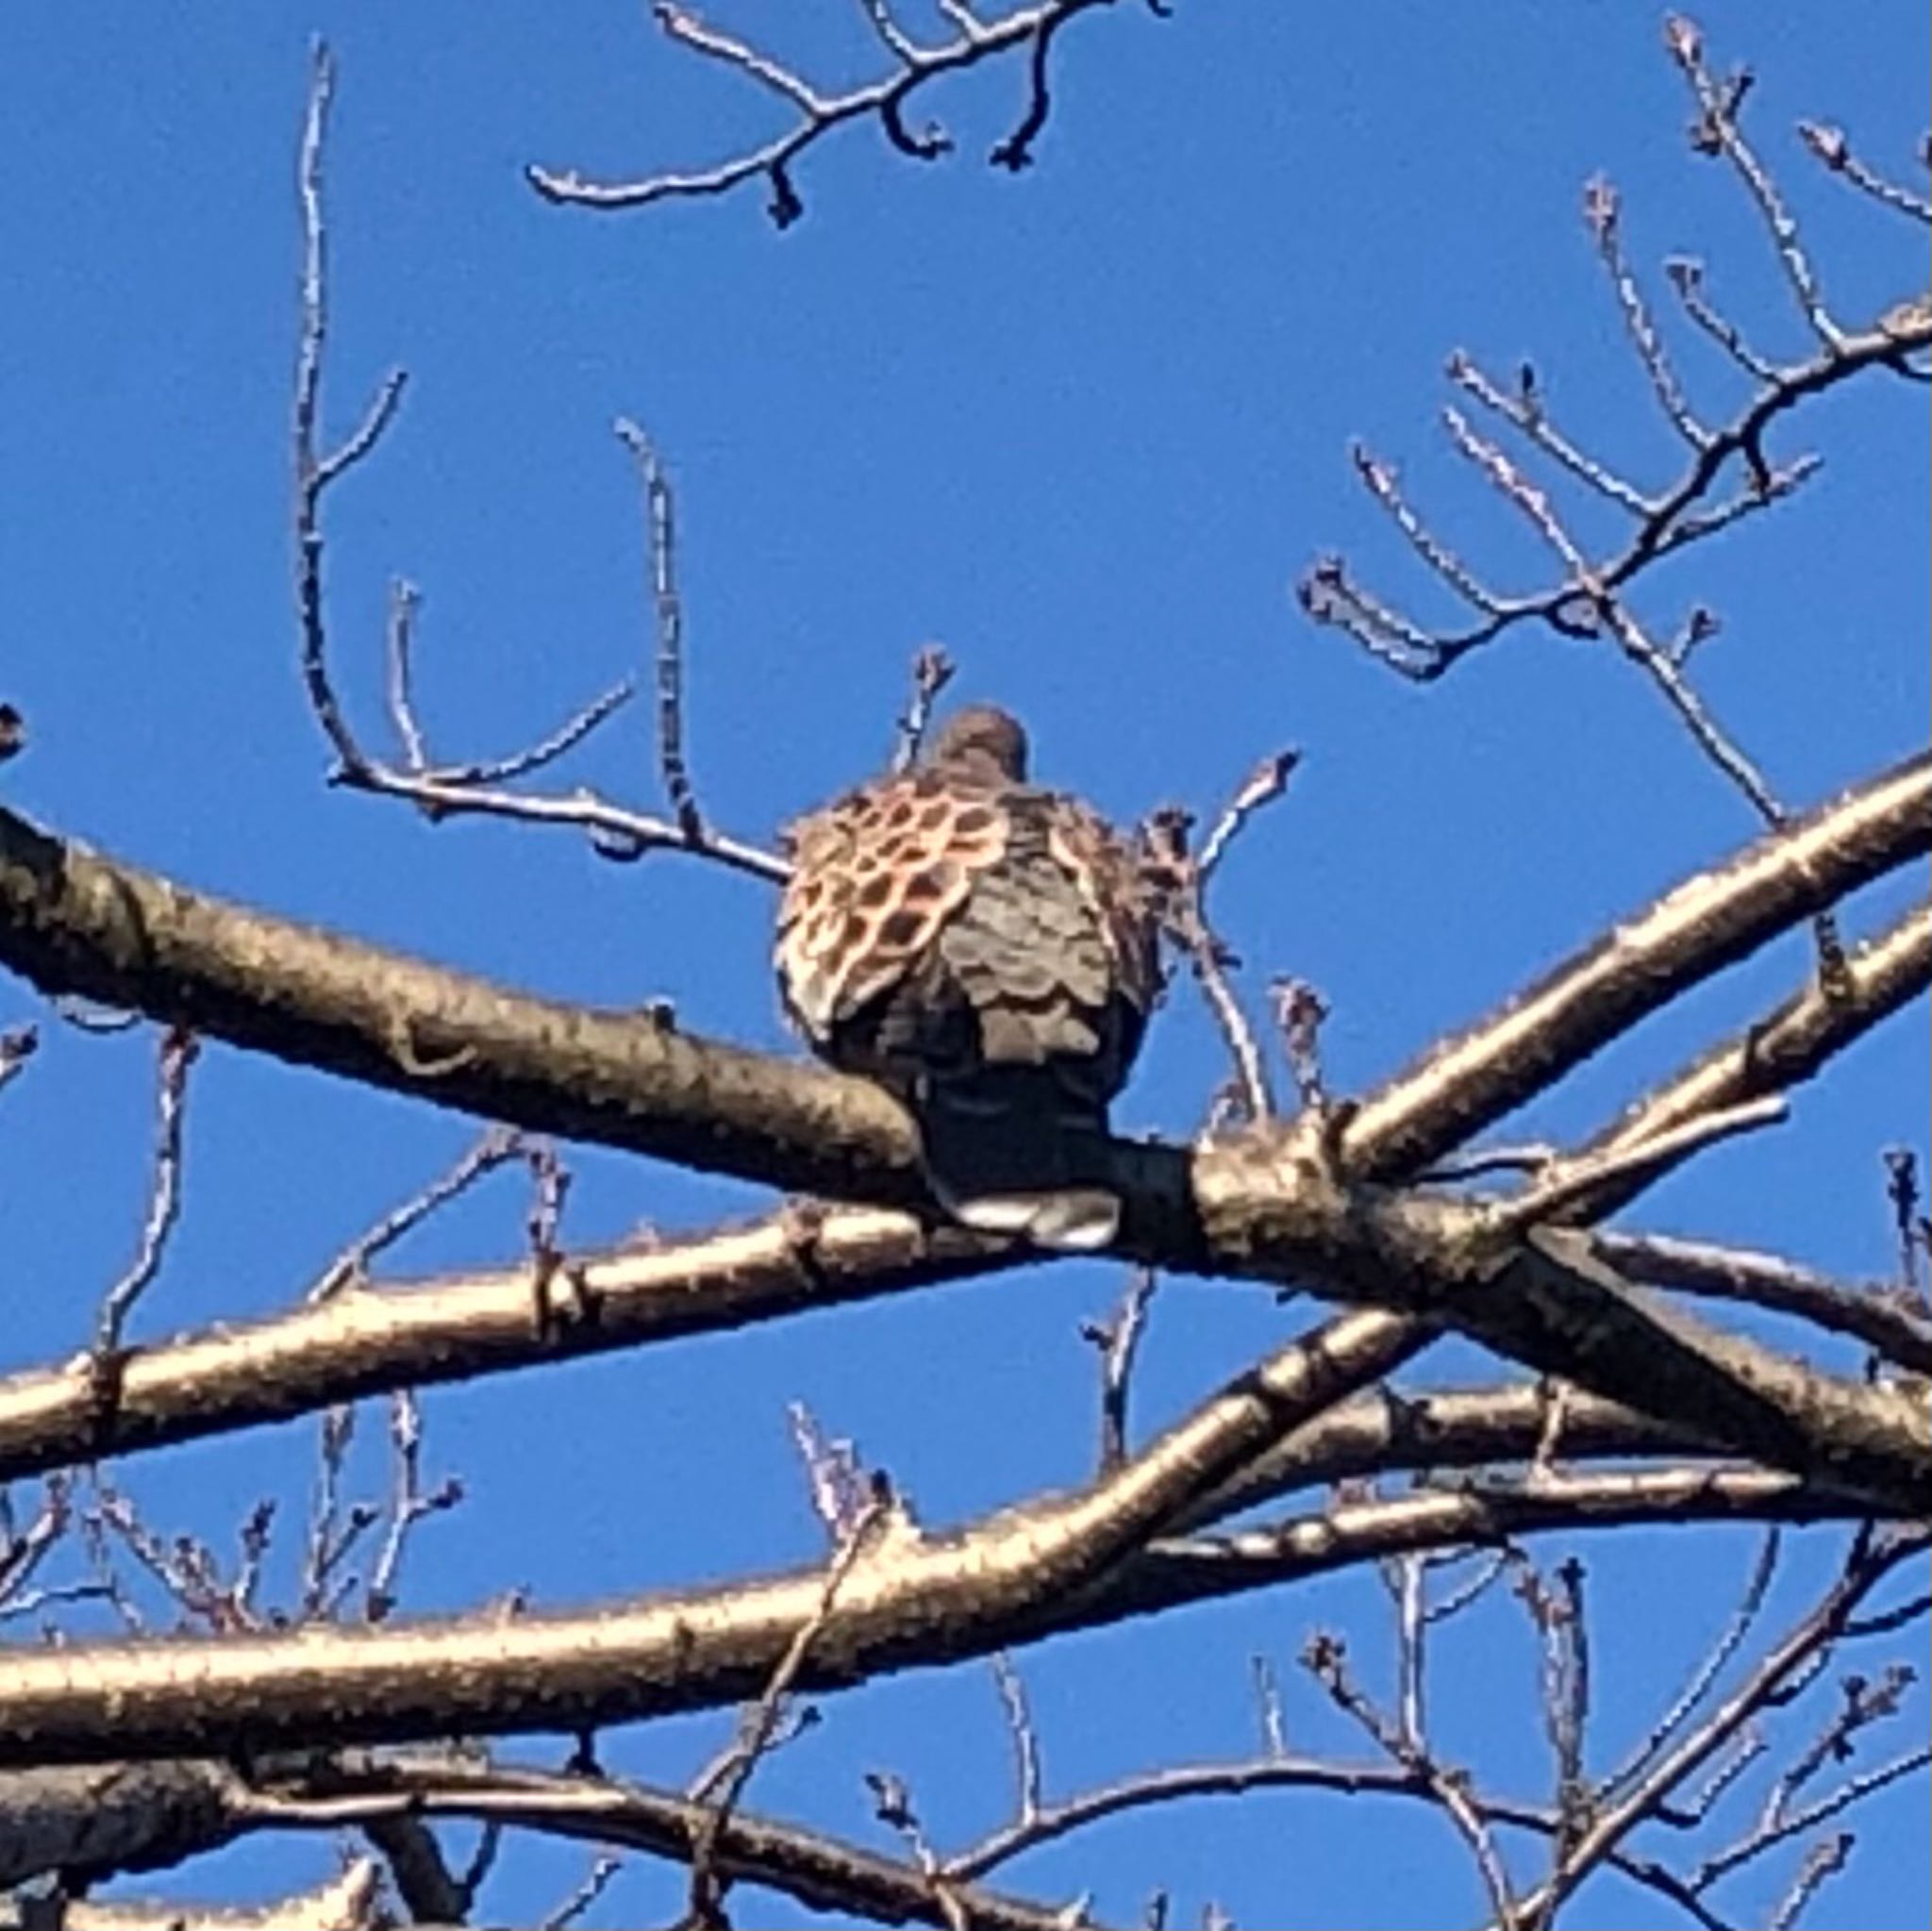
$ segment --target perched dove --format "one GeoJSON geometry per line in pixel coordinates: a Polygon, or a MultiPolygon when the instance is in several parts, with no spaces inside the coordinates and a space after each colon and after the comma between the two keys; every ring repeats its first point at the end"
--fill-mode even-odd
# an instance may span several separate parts
{"type": "Polygon", "coordinates": [[[1136,850],[1078,799],[1027,784],[1025,734],[1007,712],[982,706],[956,713],[911,770],[880,777],[799,821],[788,833],[795,869],[780,907],[775,962],[785,1009],[816,1052],[837,1066],[875,1078],[901,1095],[920,1119],[927,1175],[941,1202],[964,1224],[1074,1251],[1106,1246],[1119,1227],[1120,1200],[1108,1186],[1108,1104],[1124,1082],[1159,988],[1158,919],[1136,850]]]}

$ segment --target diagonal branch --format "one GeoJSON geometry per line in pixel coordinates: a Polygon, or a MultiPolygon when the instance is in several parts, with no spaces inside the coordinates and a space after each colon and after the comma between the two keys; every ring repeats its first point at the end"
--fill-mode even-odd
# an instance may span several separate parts
{"type": "MultiPolygon", "coordinates": [[[[533,997],[338,935],[191,891],[0,811],[0,960],[51,994],[80,994],[292,1061],[557,1137],[602,1143],[805,1191],[899,1205],[924,1200],[911,1121],[884,1091],[863,1080],[685,1034],[660,1015],[592,1009],[533,997]]],[[[1396,1177],[1441,1157],[1685,990],[1846,893],[1932,849],[1932,756],[1919,754],[1681,886],[1586,949],[1493,1016],[1443,1043],[1360,1105],[1341,1141],[1344,1167],[1364,1178],[1396,1177]]],[[[1203,1190],[1175,1149],[1118,1147],[1130,1248],[1141,1257],[1193,1267],[1232,1257],[1203,1250],[1203,1190]]],[[[1221,1158],[1220,1144],[1195,1157],[1196,1166],[1221,1158]]]]}
{"type": "Polygon", "coordinates": [[[1597,1235],[1598,1251],[1623,1271],[1643,1281],[1694,1293],[1746,1302],[1801,1317],[1824,1328],[1856,1337],[1909,1372],[1932,1375],[1932,1323],[1885,1284],[1845,1284],[1774,1255],[1657,1235],[1607,1233],[1597,1235]]]}
{"type": "MultiPolygon", "coordinates": [[[[1349,1171],[1381,1178],[1427,1165],[1487,1127],[1700,978],[1761,943],[1761,920],[1773,900],[1788,905],[1796,881],[1783,867],[1804,872],[1822,859],[1837,876],[1831,888],[1811,894],[1780,929],[1829,906],[1875,870],[1852,879],[1838,869],[1851,854],[1840,839],[1861,846],[1872,838],[1888,846],[1898,832],[1912,857],[1932,847],[1932,756],[1923,753],[1792,825],[1790,842],[1775,834],[1684,884],[1568,960],[1498,1011],[1430,1049],[1417,1063],[1363,1099],[1342,1140],[1349,1171]]],[[[1924,985],[1922,932],[1911,923],[1887,936],[1887,964],[1898,954],[1906,969],[1883,974],[1887,1009],[1924,985]]],[[[1823,1024],[1827,1002],[1822,996],[1804,1007],[1808,1025],[1823,1024]]],[[[1747,1090],[1757,1093],[1792,1082],[1767,1077],[1747,1090]]],[[[1707,1111],[1719,1102],[1707,1093],[1694,1110],[1707,1111]]],[[[1726,1047],[1724,1063],[1736,1061],[1738,1049],[1726,1047]]]]}
{"type": "Polygon", "coordinates": [[[477,1729],[592,1726],[611,1720],[758,1697],[808,1625],[814,1640],[794,1664],[794,1689],[847,1684],[859,1674],[1000,1647],[999,1633],[1064,1616],[1082,1590],[1108,1573],[1279,1435],[1399,1366],[1434,1339],[1428,1324],[1366,1309],[1338,1317],[1229,1384],[1131,1461],[1086,1489],[1008,1512],[950,1537],[892,1537],[868,1547],[841,1576],[836,1605],[828,1605],[823,1568],[720,1590],[653,1598],[587,1617],[498,1616],[438,1624],[312,1625],[286,1635],[244,1631],[204,1648],[182,1641],[63,1649],[51,1677],[25,1654],[0,1661],[0,1762],[96,1759],[112,1738],[123,1755],[146,1755],[139,1711],[174,1735],[165,1754],[207,1755],[189,1734],[264,1750],[309,1734],[321,1723],[341,1741],[477,1729]],[[102,1690],[118,1698],[125,1723],[102,1727],[97,1709],[86,1741],[69,1723],[102,1690]]]}
{"type": "MultiPolygon", "coordinates": [[[[733,1586],[662,1595],[586,1611],[299,1630],[203,1640],[165,1640],[17,1653],[0,1662],[0,1763],[86,1761],[277,1749],[305,1740],[344,1742],[533,1730],[558,1731],[739,1703],[757,1694],[823,1597],[824,1570],[815,1568],[733,1586]]],[[[1125,1547],[1161,1510],[1122,1506],[1124,1484],[1140,1485],[1154,1471],[1163,1504],[1189,1488],[1166,1455],[1170,1441],[1096,1489],[905,1548],[857,1568],[794,1687],[820,1693],[904,1668],[927,1666],[1424,1548],[1488,1544],[1549,1529],[1737,1520],[1818,1520],[1845,1510],[1788,1474],[1705,1468],[1558,1477],[1336,1503],[1305,1519],[1209,1541],[1161,1543],[1141,1554],[1125,1547]]],[[[1281,1422],[1247,1379],[1250,1422],[1257,1432],[1281,1422]]],[[[1239,1424],[1223,1448],[1253,1436],[1239,1424]]]]}

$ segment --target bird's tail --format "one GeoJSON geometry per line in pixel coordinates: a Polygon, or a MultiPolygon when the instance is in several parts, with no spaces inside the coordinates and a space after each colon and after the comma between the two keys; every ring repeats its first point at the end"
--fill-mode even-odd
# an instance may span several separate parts
{"type": "Polygon", "coordinates": [[[939,1201],[960,1224],[984,1233],[1023,1237],[1039,1245],[1067,1252],[1091,1252],[1110,1245],[1120,1228],[1121,1197],[1107,1183],[1112,1170],[1105,1111],[1075,1094],[1050,1069],[1040,1067],[984,1068],[970,1076],[932,1081],[920,1097],[919,1113],[927,1177],[939,1201]]]}

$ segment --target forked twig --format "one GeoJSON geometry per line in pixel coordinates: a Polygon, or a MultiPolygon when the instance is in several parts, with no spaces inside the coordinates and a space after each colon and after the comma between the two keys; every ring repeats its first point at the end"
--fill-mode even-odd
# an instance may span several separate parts
{"type": "Polygon", "coordinates": [[[1678,14],[1666,20],[1665,44],[1690,85],[1700,111],[1691,132],[1692,146],[1702,153],[1724,155],[1731,162],[1766,225],[1779,261],[1804,316],[1827,352],[1839,350],[1845,336],[1826,308],[1820,283],[1798,227],[1770,173],[1743,135],[1738,116],[1753,81],[1749,69],[1740,69],[1721,85],[1704,63],[1702,32],[1687,18],[1678,14]]]}
{"type": "Polygon", "coordinates": [[[652,15],[665,35],[689,52],[743,75],[788,106],[798,117],[788,130],[708,170],[664,172],[626,181],[595,181],[575,171],[528,165],[525,175],[536,192],[550,202],[604,210],[641,208],[664,200],[719,195],[747,182],[763,180],[771,192],[767,210],[781,230],[801,218],[805,208],[793,177],[793,164],[815,142],[848,122],[874,117],[896,151],[920,160],[932,161],[952,151],[952,139],[936,121],[915,132],[907,120],[911,95],[933,80],[1014,50],[1025,50],[1028,84],[1025,108],[1014,128],[991,150],[989,160],[1013,173],[1026,167],[1049,116],[1048,55],[1055,38],[1074,18],[1111,0],[1029,0],[992,19],[981,19],[964,0],[939,0],[938,9],[954,33],[928,45],[913,41],[889,11],[889,0],[861,0],[867,18],[891,65],[881,77],[838,92],[827,92],[747,40],[710,26],[674,0],[654,0],[652,15]]]}
{"type": "Polygon", "coordinates": [[[299,665],[308,704],[336,757],[330,782],[354,790],[408,800],[433,822],[469,814],[567,825],[584,832],[604,856],[631,860],[657,849],[679,849],[758,876],[782,881],[790,873],[782,858],[756,845],[717,832],[700,820],[682,759],[677,605],[670,574],[669,493],[661,485],[649,491],[655,585],[658,594],[660,750],[674,810],[670,820],[619,807],[585,787],[555,795],[506,789],[576,747],[630,699],[635,684],[626,677],[526,748],[498,758],[446,764],[433,760],[413,693],[413,662],[422,595],[401,580],[392,591],[385,639],[387,708],[400,746],[400,765],[375,757],[360,743],[347,719],[330,673],[324,578],[325,541],[320,510],[327,490],[374,452],[396,416],[407,382],[402,371],[386,376],[358,426],[334,452],[319,453],[318,427],[328,319],[327,243],[323,163],[337,70],[325,42],[316,42],[297,167],[304,258],[291,431],[294,480],[294,594],[300,639],[299,665]]]}
{"type": "Polygon", "coordinates": [[[1132,1374],[1159,1274],[1152,1268],[1137,1266],[1114,1312],[1107,1320],[1083,1323],[1081,1336],[1096,1349],[1101,1373],[1099,1471],[1103,1475],[1124,1464],[1128,1451],[1127,1411],[1132,1374]]]}

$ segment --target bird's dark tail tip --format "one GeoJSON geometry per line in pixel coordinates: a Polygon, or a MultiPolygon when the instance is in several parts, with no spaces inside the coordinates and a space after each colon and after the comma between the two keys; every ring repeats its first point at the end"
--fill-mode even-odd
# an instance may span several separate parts
{"type": "Polygon", "coordinates": [[[1048,1068],[987,1070],[965,1081],[935,1083],[919,1105],[926,1175],[940,1203],[962,1224],[985,1233],[1024,1239],[1043,1247],[1069,1253],[1091,1253],[1110,1245],[1119,1233],[1123,1203],[1108,1186],[1110,1142],[1103,1111],[1070,1095],[1048,1068]]]}

